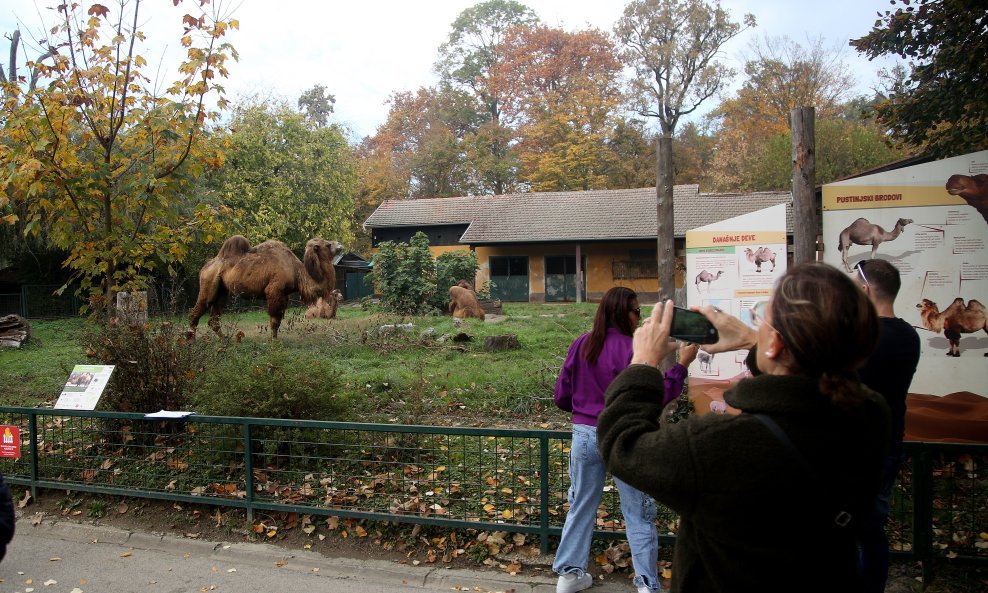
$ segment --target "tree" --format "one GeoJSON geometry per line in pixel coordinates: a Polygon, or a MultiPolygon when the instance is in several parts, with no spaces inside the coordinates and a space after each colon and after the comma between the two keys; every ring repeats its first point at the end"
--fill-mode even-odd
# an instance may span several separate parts
{"type": "MultiPolygon", "coordinates": [[[[776,157],[779,153],[765,154],[771,140],[789,132],[791,111],[802,106],[814,106],[819,121],[841,116],[854,81],[842,59],[840,49],[826,49],[822,39],[810,40],[807,48],[786,37],[766,38],[751,45],[752,53],[744,65],[746,79],[735,96],[722,102],[712,115],[719,125],[716,154],[713,160],[713,175],[719,188],[731,191],[746,191],[770,189],[789,189],[790,182],[778,187],[765,179],[778,173],[776,157]]],[[[785,161],[791,165],[791,154],[785,161]]]]}
{"type": "Polygon", "coordinates": [[[227,158],[210,183],[220,202],[235,211],[238,228],[253,242],[275,238],[298,250],[313,236],[336,240],[346,245],[352,244],[353,200],[357,182],[353,156],[343,131],[336,125],[322,125],[283,101],[248,99],[235,106],[228,134],[221,139],[228,144],[227,158]]]}
{"type": "Polygon", "coordinates": [[[898,141],[924,148],[931,156],[948,157],[988,148],[988,95],[985,91],[988,80],[988,15],[982,0],[892,0],[892,4],[902,5],[893,11],[885,10],[867,35],[851,41],[850,45],[871,59],[885,55],[895,55],[910,62],[909,77],[876,108],[879,120],[890,128],[898,141]]]}
{"type": "Polygon", "coordinates": [[[314,85],[312,88],[302,93],[297,102],[298,107],[303,110],[309,120],[317,127],[323,127],[328,125],[329,115],[333,113],[336,99],[334,95],[326,93],[326,88],[322,85],[314,85]]]}
{"type": "Polygon", "coordinates": [[[502,119],[517,126],[518,143],[515,148],[520,164],[519,179],[536,191],[559,191],[601,188],[605,186],[607,168],[613,156],[606,145],[617,124],[616,112],[622,101],[617,81],[622,67],[612,43],[602,32],[592,29],[572,33],[540,25],[511,27],[502,44],[503,60],[492,69],[491,84],[502,98],[502,119]]]}
{"type": "Polygon", "coordinates": [[[680,118],[691,113],[723,87],[734,72],[716,59],[722,45],[756,23],[754,17],[748,13],[744,18],[744,27],[730,20],[729,13],[721,8],[719,0],[709,4],[701,0],[632,0],[615,26],[615,33],[624,47],[622,58],[636,71],[637,77],[631,80],[629,93],[639,114],[658,119],[661,131],[658,147],[657,204],[659,292],[661,300],[672,298],[675,289],[674,226],[672,200],[673,185],[672,138],[680,118]]]}
{"type": "Polygon", "coordinates": [[[466,91],[478,101],[480,112],[484,114],[484,122],[469,143],[475,152],[470,159],[479,170],[479,178],[485,185],[484,190],[497,194],[505,193],[513,184],[515,166],[509,153],[511,134],[501,128],[502,98],[496,87],[491,85],[491,72],[502,60],[502,45],[505,34],[511,26],[536,24],[538,18],[528,7],[512,0],[487,0],[464,10],[454,21],[447,41],[440,46],[436,69],[444,86],[466,91]]]}
{"type": "Polygon", "coordinates": [[[223,89],[215,80],[228,75],[227,60],[237,52],[223,39],[229,29],[239,25],[218,12],[182,15],[186,56],[178,68],[178,79],[159,95],[144,72],[148,63],[136,50],[145,37],[138,28],[143,3],[121,4],[118,13],[96,3],[86,10],[76,4],[62,3],[57,9],[60,22],[40,44],[51,59],[28,61],[38,72],[37,89],[23,88],[17,80],[4,83],[3,125],[4,141],[0,148],[0,162],[9,173],[2,183],[9,198],[23,210],[28,233],[39,233],[43,226],[53,244],[69,253],[64,263],[79,280],[83,292],[110,298],[115,291],[144,288],[150,274],[160,268],[170,270],[187,255],[189,244],[200,239],[211,242],[221,231],[212,211],[201,204],[190,211],[184,198],[195,178],[208,168],[218,166],[221,157],[205,143],[205,123],[219,115],[206,109],[206,98],[216,93],[218,107],[224,108],[223,89]]]}

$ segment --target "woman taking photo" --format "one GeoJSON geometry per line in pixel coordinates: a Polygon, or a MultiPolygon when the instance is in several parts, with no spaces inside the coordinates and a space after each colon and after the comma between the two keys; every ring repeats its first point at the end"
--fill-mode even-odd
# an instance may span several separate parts
{"type": "MultiPolygon", "coordinates": [[[[636,293],[626,287],[616,287],[607,291],[599,304],[591,332],[581,335],[571,346],[557,381],[554,399],[560,409],[572,413],[574,425],[569,468],[571,484],[569,491],[569,508],[553,567],[558,574],[557,593],[573,593],[590,587],[593,579],[586,571],[593,532],[607,474],[597,446],[597,417],[604,406],[604,393],[613,379],[628,366],[632,358],[632,337],[640,319],[640,308],[636,293]]],[[[656,510],[654,502],[648,495],[616,479],[619,496],[636,575],[634,582],[640,593],[648,593],[661,590],[657,570],[658,540],[655,525],[656,510]]],[[[687,373],[686,366],[696,357],[696,345],[683,345],[680,351],[680,363],[671,368],[665,378],[666,402],[680,395],[687,373]]]]}
{"type": "Polygon", "coordinates": [[[888,439],[889,411],[881,398],[858,383],[855,371],[874,349],[879,325],[874,307],[847,275],[822,263],[799,264],[778,281],[774,295],[753,330],[735,318],[707,306],[699,309],[719,331],[720,341],[703,349],[714,352],[756,348],[757,376],[743,380],[723,394],[726,402],[742,414],[692,416],[675,424],[658,421],[662,398],[662,376],[654,366],[676,346],[668,340],[673,310],[671,301],[657,307],[634,336],[632,365],[612,382],[598,424],[599,445],[608,471],[681,515],[673,564],[673,591],[684,593],[725,592],[857,591],[857,530],[877,492],[888,439]]]}

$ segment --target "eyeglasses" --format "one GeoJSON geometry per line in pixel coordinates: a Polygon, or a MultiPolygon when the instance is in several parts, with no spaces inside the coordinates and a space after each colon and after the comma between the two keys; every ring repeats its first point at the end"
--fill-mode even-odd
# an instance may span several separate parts
{"type": "Polygon", "coordinates": [[[867,278],[864,272],[864,265],[872,260],[869,259],[859,261],[855,264],[854,268],[860,276],[863,281],[864,281],[865,285],[870,287],[870,283],[867,278]]]}
{"type": "Polygon", "coordinates": [[[630,312],[635,314],[636,316],[641,317],[641,308],[639,307],[637,308],[630,309],[630,312]]]}
{"type": "Polygon", "coordinates": [[[777,329],[769,323],[767,322],[768,302],[767,300],[765,301],[760,301],[751,308],[752,314],[751,316],[753,328],[757,330],[763,324],[772,331],[778,334],[783,340],[785,343],[785,336],[777,329]]]}

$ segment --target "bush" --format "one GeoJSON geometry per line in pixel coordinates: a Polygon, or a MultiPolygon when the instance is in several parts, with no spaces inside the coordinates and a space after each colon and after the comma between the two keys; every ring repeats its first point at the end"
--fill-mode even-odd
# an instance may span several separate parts
{"type": "Polygon", "coordinates": [[[231,351],[226,359],[202,375],[194,396],[195,410],[201,414],[225,416],[347,421],[359,415],[352,402],[340,393],[342,384],[339,373],[327,359],[311,358],[307,353],[289,350],[279,343],[259,343],[231,351]]]}
{"type": "Polygon", "coordinates": [[[167,322],[156,324],[128,325],[114,321],[90,323],[83,335],[83,344],[89,355],[104,364],[116,365],[110,381],[100,400],[98,409],[127,412],[147,413],[162,410],[190,410],[189,394],[203,370],[213,367],[221,356],[217,343],[207,339],[190,342],[186,339],[184,331],[167,322]]]}
{"type": "Polygon", "coordinates": [[[479,265],[475,253],[471,251],[453,251],[440,254],[436,259],[437,288],[433,305],[436,309],[445,310],[449,301],[448,289],[459,281],[464,279],[473,286],[479,265]]]}
{"type": "Polygon", "coordinates": [[[429,250],[428,238],[423,232],[417,232],[409,244],[389,242],[380,243],[378,253],[374,255],[373,281],[381,296],[381,303],[386,309],[402,315],[419,315],[431,313],[435,308],[433,304],[436,291],[436,265],[429,250]]]}

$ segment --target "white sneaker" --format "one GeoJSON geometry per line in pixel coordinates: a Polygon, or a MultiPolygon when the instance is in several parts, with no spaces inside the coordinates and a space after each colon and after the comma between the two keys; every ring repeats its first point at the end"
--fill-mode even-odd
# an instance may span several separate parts
{"type": "Polygon", "coordinates": [[[578,577],[576,573],[567,573],[559,576],[556,588],[556,593],[575,593],[591,587],[593,583],[593,579],[591,575],[586,573],[578,577]]]}
{"type": "Polygon", "coordinates": [[[644,585],[637,588],[637,593],[662,593],[662,588],[656,589],[650,589],[648,586],[644,585]]]}

